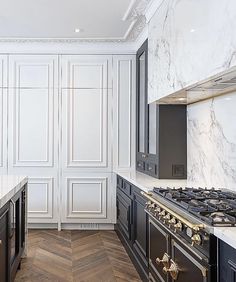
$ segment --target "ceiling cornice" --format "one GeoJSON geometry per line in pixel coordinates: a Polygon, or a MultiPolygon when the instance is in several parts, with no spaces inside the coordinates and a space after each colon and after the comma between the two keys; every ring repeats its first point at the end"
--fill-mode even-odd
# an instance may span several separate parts
{"type": "Polygon", "coordinates": [[[148,7],[153,0],[131,0],[130,4],[125,13],[122,19],[130,22],[130,26],[127,31],[124,37],[118,38],[0,38],[0,42],[3,43],[54,43],[58,44],[65,43],[69,44],[80,43],[120,43],[135,42],[146,25],[146,20],[145,13],[148,7]]]}

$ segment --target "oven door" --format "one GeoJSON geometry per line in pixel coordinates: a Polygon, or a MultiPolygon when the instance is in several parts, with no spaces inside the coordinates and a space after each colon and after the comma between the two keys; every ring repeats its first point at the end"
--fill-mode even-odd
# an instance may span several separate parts
{"type": "Polygon", "coordinates": [[[170,257],[168,250],[169,250],[170,239],[170,235],[169,234],[161,224],[159,224],[157,220],[152,220],[151,216],[149,216],[149,263],[150,277],[150,281],[155,281],[155,280],[163,282],[167,282],[170,281],[169,278],[169,274],[163,272],[163,269],[166,265],[167,269],[169,267],[169,263],[170,257]]]}
{"type": "Polygon", "coordinates": [[[166,270],[170,274],[172,281],[184,282],[188,281],[195,282],[209,282],[208,275],[209,266],[199,257],[195,256],[192,252],[184,247],[179,241],[172,237],[171,242],[171,257],[170,268],[166,270]]]}

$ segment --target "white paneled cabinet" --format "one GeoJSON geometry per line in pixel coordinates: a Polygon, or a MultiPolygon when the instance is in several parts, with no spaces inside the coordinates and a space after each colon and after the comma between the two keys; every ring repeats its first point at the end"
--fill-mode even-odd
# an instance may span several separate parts
{"type": "Polygon", "coordinates": [[[135,108],[136,92],[135,87],[136,61],[134,55],[118,55],[113,57],[113,71],[114,75],[113,100],[113,108],[114,106],[113,115],[114,124],[113,129],[114,134],[113,145],[113,167],[117,170],[125,170],[134,168],[135,160],[135,108]]]}
{"type": "Polygon", "coordinates": [[[76,169],[101,168],[111,172],[111,95],[111,91],[107,89],[71,89],[69,90],[62,90],[62,143],[63,169],[76,169]]]}
{"type": "Polygon", "coordinates": [[[49,89],[53,88],[53,89],[58,87],[58,55],[11,55],[9,58],[9,88],[32,88],[49,89]]]}
{"type": "Polygon", "coordinates": [[[32,224],[57,224],[63,227],[74,225],[79,226],[99,226],[99,224],[114,224],[116,220],[116,211],[115,207],[116,197],[115,180],[112,169],[130,169],[134,166],[135,138],[135,56],[127,55],[116,56],[104,55],[12,55],[8,56],[0,56],[0,118],[0,173],[29,175],[28,196],[28,222],[32,224]],[[9,63],[9,71],[7,76],[7,67],[9,63]]]}
{"type": "Polygon", "coordinates": [[[62,88],[74,88],[72,89],[79,88],[81,89],[86,88],[98,89],[105,88],[112,88],[112,77],[111,73],[112,69],[112,56],[102,55],[72,55],[68,56],[64,55],[62,58],[62,88]]]}
{"type": "Polygon", "coordinates": [[[58,170],[59,166],[58,149],[59,132],[58,121],[58,100],[59,96],[58,83],[58,56],[52,55],[13,55],[9,57],[9,97],[8,156],[8,170],[10,174],[29,175],[29,184],[28,188],[29,192],[29,202],[28,223],[57,223],[59,219],[58,210],[59,189],[58,184],[58,170]]]}
{"type": "Polygon", "coordinates": [[[68,174],[63,177],[64,187],[62,195],[65,200],[64,203],[63,210],[62,223],[115,223],[115,190],[112,184],[112,173],[91,173],[80,173],[68,174]]]}

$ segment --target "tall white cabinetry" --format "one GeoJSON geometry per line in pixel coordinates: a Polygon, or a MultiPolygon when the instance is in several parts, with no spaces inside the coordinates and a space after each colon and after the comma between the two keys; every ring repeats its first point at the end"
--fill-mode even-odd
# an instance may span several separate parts
{"type": "Polygon", "coordinates": [[[64,228],[105,228],[116,222],[116,191],[114,170],[123,170],[132,169],[134,165],[135,151],[135,55],[47,55],[43,54],[33,55],[0,55],[0,115],[4,118],[0,119],[0,173],[29,175],[28,222],[37,226],[56,226],[64,228]]]}
{"type": "Polygon", "coordinates": [[[7,81],[8,67],[7,69],[8,57],[5,55],[0,55],[0,173],[3,174],[7,173],[7,81]]]}
{"type": "Polygon", "coordinates": [[[9,55],[9,118],[8,151],[8,164],[9,174],[29,175],[28,196],[28,222],[41,223],[57,223],[59,218],[58,213],[59,190],[58,183],[58,91],[58,56],[50,55],[9,55]]]}

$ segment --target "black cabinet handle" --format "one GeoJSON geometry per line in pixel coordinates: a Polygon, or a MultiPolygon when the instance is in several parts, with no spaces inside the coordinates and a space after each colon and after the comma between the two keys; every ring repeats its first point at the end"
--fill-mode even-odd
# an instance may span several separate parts
{"type": "Polygon", "coordinates": [[[14,227],[15,223],[14,221],[15,215],[14,206],[15,204],[13,200],[11,198],[10,203],[11,206],[12,204],[12,210],[10,216],[12,216],[13,220],[13,222],[11,222],[10,227],[10,232],[9,237],[12,238],[14,234],[14,227]]]}

